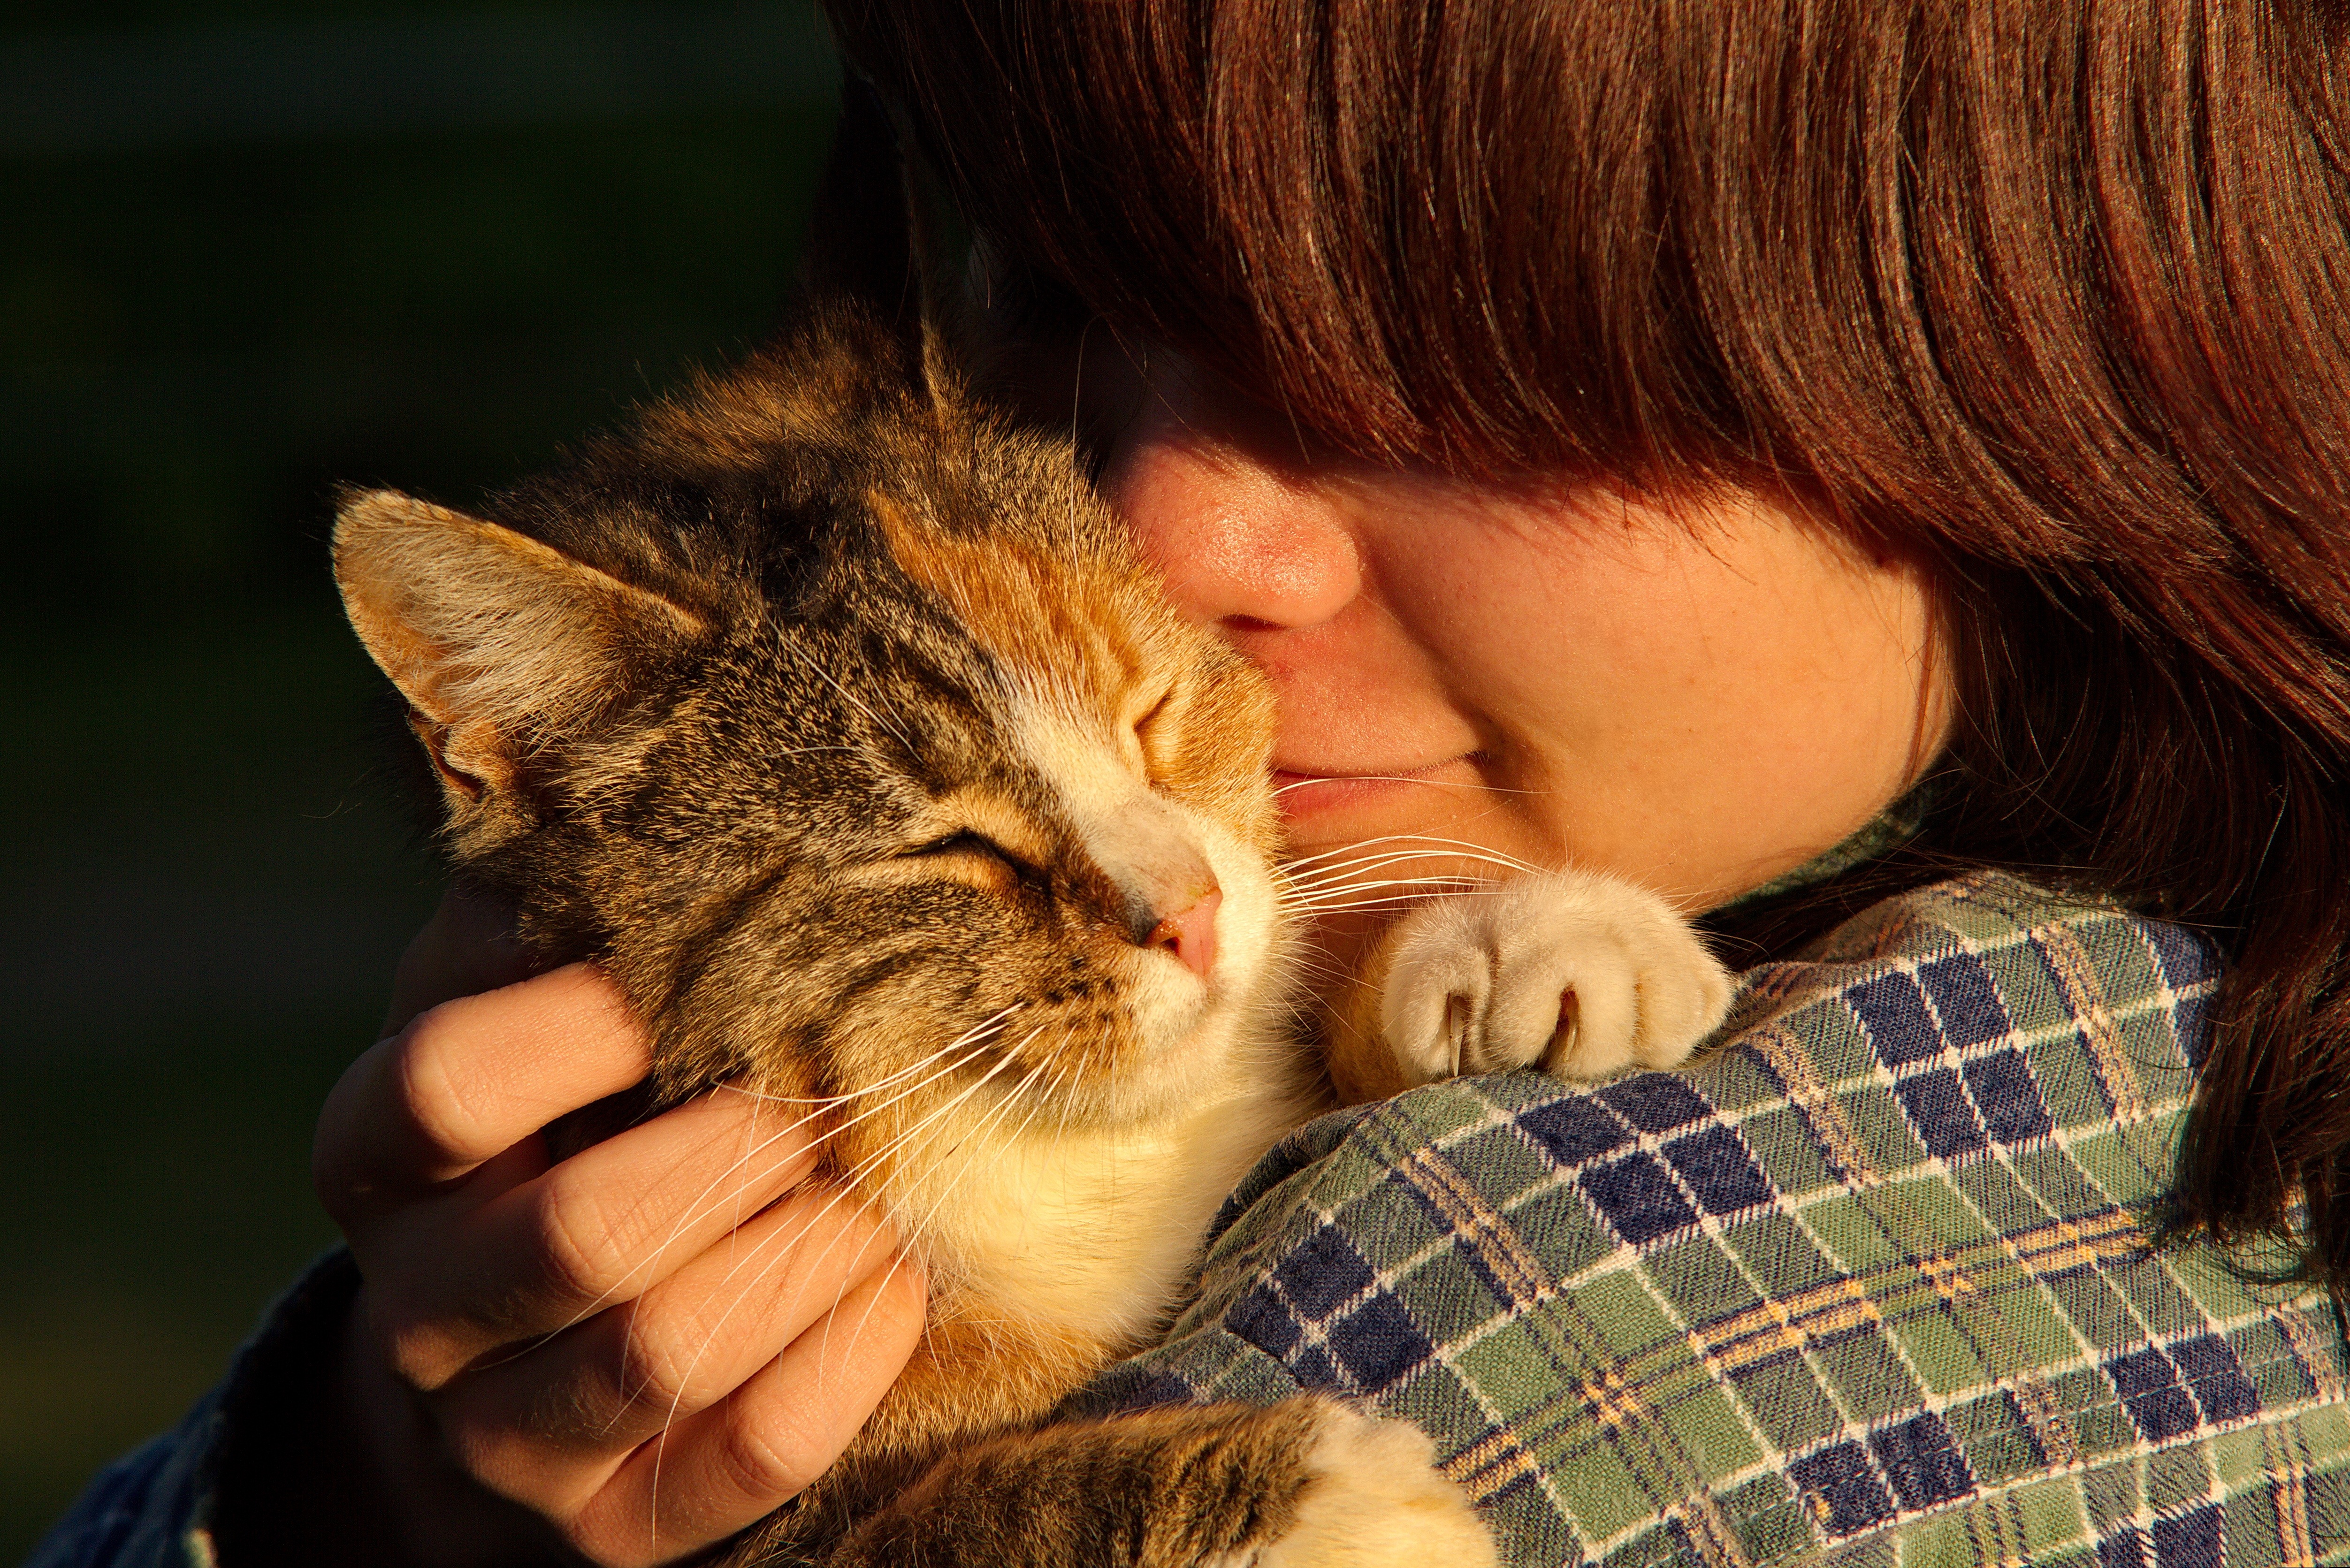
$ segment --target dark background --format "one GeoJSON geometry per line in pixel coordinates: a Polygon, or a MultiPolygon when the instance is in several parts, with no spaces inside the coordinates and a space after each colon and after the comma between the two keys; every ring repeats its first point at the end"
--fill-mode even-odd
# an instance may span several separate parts
{"type": "Polygon", "coordinates": [[[832,107],[833,70],[809,4],[517,5],[237,0],[138,5],[20,0],[0,22],[0,520],[9,591],[0,624],[0,1552],[18,1559],[99,1463],[170,1422],[213,1378],[262,1306],[333,1234],[307,1189],[307,1144],[317,1103],[380,1017],[395,958],[436,897],[437,873],[388,790],[369,714],[377,680],[338,618],[324,558],[335,482],[387,483],[463,505],[677,377],[755,341],[776,309],[832,107]]]}

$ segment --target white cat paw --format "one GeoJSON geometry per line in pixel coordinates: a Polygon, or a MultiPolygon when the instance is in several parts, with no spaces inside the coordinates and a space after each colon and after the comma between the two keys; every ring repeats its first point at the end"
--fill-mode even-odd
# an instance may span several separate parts
{"type": "Polygon", "coordinates": [[[1388,969],[1381,1009],[1385,1033],[1407,1075],[1419,1082],[1534,1065],[1564,1076],[1600,1078],[1629,1066],[1671,1068],[1721,1022],[1732,993],[1733,980],[1672,907],[1648,890],[1613,877],[1578,871],[1524,873],[1490,892],[1430,900],[1404,919],[1388,969]]]}
{"type": "Polygon", "coordinates": [[[1295,1522],[1283,1535],[1257,1550],[1253,1568],[1492,1568],[1498,1561],[1491,1538],[1460,1488],[1433,1469],[1433,1449],[1426,1435],[1407,1422],[1367,1417],[1343,1406],[1329,1405],[1306,1465],[1314,1479],[1299,1501],[1295,1522]]]}

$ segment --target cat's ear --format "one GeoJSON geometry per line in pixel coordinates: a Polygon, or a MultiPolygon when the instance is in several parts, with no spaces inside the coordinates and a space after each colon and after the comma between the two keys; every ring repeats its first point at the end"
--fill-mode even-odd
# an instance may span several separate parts
{"type": "Polygon", "coordinates": [[[852,303],[884,328],[905,374],[935,400],[946,386],[948,356],[941,321],[944,313],[935,192],[922,176],[910,135],[869,82],[851,71],[845,78],[834,140],[816,193],[800,269],[800,285],[812,303],[852,303]]]}
{"type": "Polygon", "coordinates": [[[711,626],[691,611],[513,530],[389,490],[347,493],[334,532],[333,567],[348,618],[369,655],[409,701],[413,726],[449,787],[470,799],[512,784],[516,763],[532,750],[589,719],[655,669],[709,636],[711,626]]]}

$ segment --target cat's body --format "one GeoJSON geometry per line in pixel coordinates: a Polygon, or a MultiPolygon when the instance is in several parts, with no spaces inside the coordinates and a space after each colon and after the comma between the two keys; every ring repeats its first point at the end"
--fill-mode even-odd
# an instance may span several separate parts
{"type": "MultiPolygon", "coordinates": [[[[337,530],[337,569],[356,628],[404,694],[445,785],[451,852],[465,876],[515,900],[528,937],[552,954],[594,953],[629,995],[654,1039],[657,1104],[723,1085],[774,1097],[776,1125],[813,1117],[828,1176],[886,1215],[926,1268],[932,1304],[921,1349],[838,1466],[754,1539],[745,1555],[861,1562],[990,1563],[1463,1563],[1491,1558],[1482,1530],[1411,1430],[1321,1402],[1186,1411],[1031,1430],[1069,1391],[1163,1326],[1215,1204],[1273,1140],[1330,1101],[1329,1079],[1297,1027],[1274,811],[1263,775],[1273,714],[1264,685],[1237,655],[1175,614],[1086,482],[1070,446],[1015,429],[969,399],[931,340],[868,289],[820,296],[784,341],[500,499],[489,524],[383,492],[352,498],[337,530]]],[[[1546,970],[1551,1020],[1532,1040],[1462,1048],[1462,1026],[1496,1010],[1452,1005],[1442,952],[1500,948],[1420,919],[1388,985],[1400,1083],[1554,1055],[1559,986],[1546,970]]],[[[1677,1054],[1720,1012],[1720,971],[1679,934],[1629,961],[1679,970],[1594,1066],[1677,1054]]],[[[1615,908],[1659,919],[1654,900],[1623,888],[1615,908]]]]}

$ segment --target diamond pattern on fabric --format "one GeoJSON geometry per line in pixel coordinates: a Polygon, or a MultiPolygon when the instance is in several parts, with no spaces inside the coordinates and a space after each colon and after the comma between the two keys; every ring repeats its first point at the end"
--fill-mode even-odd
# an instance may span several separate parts
{"type": "Polygon", "coordinates": [[[1350,1391],[1375,1393],[1388,1386],[1406,1372],[1419,1367],[1432,1349],[1427,1336],[1419,1332],[1399,1299],[1383,1291],[1373,1293],[1363,1304],[1333,1324],[1328,1334],[1329,1354],[1345,1370],[1350,1391]]]}
{"type": "Polygon", "coordinates": [[[1718,1123],[1665,1143],[1662,1152],[1700,1208],[1710,1214],[1723,1216],[1769,1202],[1776,1195],[1734,1132],[1718,1123]]]}
{"type": "Polygon", "coordinates": [[[1287,1302],[1300,1314],[1317,1319],[1327,1317],[1339,1304],[1359,1294],[1376,1282],[1376,1272],[1357,1252],[1342,1232],[1327,1225],[1283,1260],[1273,1274],[1287,1302]]]}
{"type": "Polygon", "coordinates": [[[1696,1213],[1667,1172],[1667,1168],[1649,1153],[1638,1152],[1586,1171],[1579,1179],[1581,1189],[1625,1241],[1637,1246],[1673,1233],[1696,1223],[1696,1213]]]}
{"type": "Polygon", "coordinates": [[[1111,1370],[1071,1409],[1095,1415],[1180,1398],[1264,1401],[1311,1389],[1360,1398],[1429,1432],[1440,1468],[1479,1507],[1513,1567],[1790,1568],[1835,1548],[1867,1564],[2350,1565],[2350,1348],[2318,1292],[2255,1286],[2200,1241],[2154,1246],[2147,1231],[2190,1098],[2218,964],[2194,934],[1981,875],[1921,889],[1864,912],[1804,959],[1752,971],[1721,1042],[1683,1071],[1582,1087],[1524,1073],[1446,1083],[1322,1120],[1284,1143],[1244,1184],[1211,1243],[1201,1290],[1163,1345],[1111,1370]]]}
{"type": "Polygon", "coordinates": [[[2207,1419],[2215,1422],[2230,1422],[2257,1414],[2262,1407],[2258,1389],[2247,1376],[2234,1351],[2218,1334],[2202,1334],[2169,1345],[2168,1355],[2180,1371],[2207,1419]]]}
{"type": "Polygon", "coordinates": [[[2190,1511],[2176,1518],[2158,1521],[2154,1527],[2155,1558],[2158,1568],[2224,1568],[2223,1539],[2220,1509],[2209,1505],[2190,1511]]]}
{"type": "Polygon", "coordinates": [[[1664,1132],[1711,1117],[1713,1107],[1687,1083],[1669,1074],[1648,1073],[1626,1076],[1597,1091],[1594,1096],[1617,1110],[1633,1127],[1646,1132],[1664,1132]]]}
{"type": "Polygon", "coordinates": [[[2151,1348],[2114,1358],[2106,1366],[2126,1412],[2148,1442],[2160,1442],[2194,1429],[2201,1415],[2188,1390],[2178,1381],[2178,1370],[2159,1349],[2151,1348]]]}
{"type": "Polygon", "coordinates": [[[1789,1467],[1789,1477],[1810,1501],[1830,1536],[1846,1536],[1884,1523],[1893,1516],[1893,1502],[1861,1443],[1847,1441],[1795,1460],[1789,1467]]]}
{"type": "Polygon", "coordinates": [[[1404,1372],[1420,1367],[1431,1353],[1431,1342],[1401,1300],[1386,1287],[1339,1229],[1326,1224],[1275,1265],[1268,1277],[1234,1305],[1228,1324],[1242,1340],[1288,1366],[1300,1387],[1353,1397],[1378,1393],[1404,1372]]]}
{"type": "Polygon", "coordinates": [[[2012,1145],[2050,1136],[2054,1126],[2027,1064],[2020,1054],[2011,1049],[1968,1060],[1960,1070],[1972,1102],[1979,1108],[1989,1137],[2002,1144],[2012,1145]]]}
{"type": "Polygon", "coordinates": [[[1537,1106],[1517,1118],[1516,1125],[1562,1168],[1574,1168],[1626,1146],[1634,1137],[1629,1127],[1594,1097],[1576,1096],[1537,1106]]]}
{"type": "Polygon", "coordinates": [[[1897,971],[1854,984],[1846,994],[1845,1002],[1858,1017],[1880,1061],[1891,1067],[1934,1056],[1949,1044],[1939,1029],[1926,1003],[1925,995],[1912,974],[1897,971]]]}
{"type": "Polygon", "coordinates": [[[1931,1003],[1942,1034],[1950,1043],[1961,1048],[2004,1038],[2011,1033],[2010,1021],[1992,978],[1980,958],[1963,953],[1919,964],[1917,978],[1931,1003]]]}
{"type": "Polygon", "coordinates": [[[1871,1433],[1867,1443],[1904,1509],[1922,1510],[1964,1496],[1973,1490],[1974,1480],[1940,1419],[1930,1412],[1871,1433]]]}
{"type": "Polygon", "coordinates": [[[1950,1160],[1982,1150],[1986,1146],[1985,1131],[1954,1070],[1938,1068],[1897,1081],[1892,1092],[1928,1150],[1939,1159],[1950,1160]]]}
{"type": "MultiPolygon", "coordinates": [[[[1297,1320],[1284,1306],[1277,1292],[1269,1285],[1257,1287],[1232,1307],[1228,1323],[1233,1333],[1272,1356],[1285,1360],[1305,1337],[1297,1320]]],[[[1160,1391],[1160,1385],[1154,1381],[1153,1391],[1160,1391]]]]}

